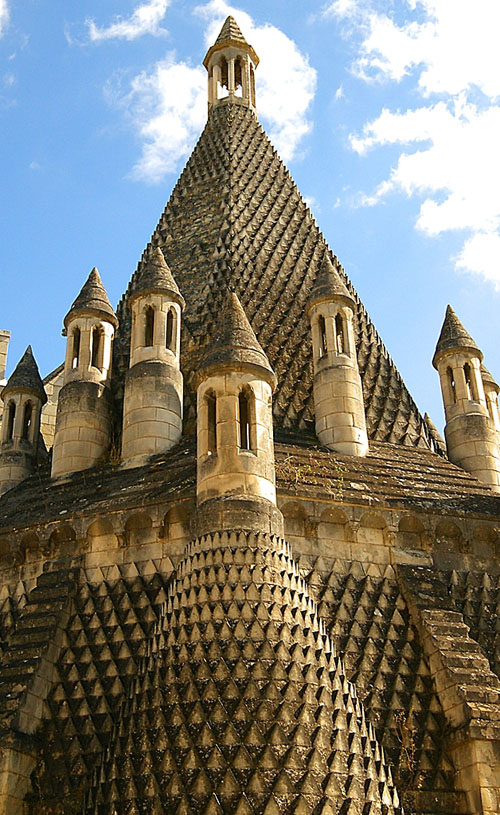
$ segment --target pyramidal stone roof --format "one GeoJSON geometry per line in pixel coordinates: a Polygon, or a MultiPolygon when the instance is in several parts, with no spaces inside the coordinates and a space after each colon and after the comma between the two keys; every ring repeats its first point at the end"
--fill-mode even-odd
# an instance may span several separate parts
{"type": "Polygon", "coordinates": [[[117,321],[116,316],[113,308],[109,300],[98,271],[95,266],[91,271],[86,281],[77,297],[71,306],[69,311],[65,318],[64,323],[66,328],[70,319],[80,314],[94,314],[97,316],[103,316],[117,327],[117,321]]]}
{"type": "Polygon", "coordinates": [[[464,350],[471,351],[482,360],[483,355],[476,343],[467,331],[450,305],[448,304],[445,317],[432,361],[435,368],[442,355],[448,351],[459,350],[464,350]]]}
{"type": "Polygon", "coordinates": [[[31,345],[29,345],[15,369],[9,378],[2,391],[2,399],[9,393],[16,391],[28,391],[36,395],[42,400],[42,404],[47,403],[47,397],[37,364],[32,351],[31,345]]]}
{"type": "Polygon", "coordinates": [[[225,21],[217,38],[216,45],[228,40],[237,40],[243,43],[247,43],[234,17],[228,16],[225,21]]]}
{"type": "Polygon", "coordinates": [[[172,273],[167,264],[162,251],[158,246],[150,251],[149,255],[144,262],[142,268],[137,285],[131,297],[131,299],[140,294],[157,292],[171,295],[183,307],[184,301],[172,273]]]}
{"type": "Polygon", "coordinates": [[[274,373],[264,352],[258,341],[235,292],[228,292],[222,310],[219,322],[207,352],[200,364],[199,370],[206,373],[212,368],[219,369],[228,365],[232,366],[247,365],[258,366],[268,372],[274,380],[274,373]]]}
{"type": "MultiPolygon", "coordinates": [[[[150,242],[161,247],[185,300],[181,357],[185,389],[185,417],[187,424],[195,422],[195,383],[197,370],[215,331],[227,288],[236,291],[257,338],[278,378],[273,404],[275,427],[289,431],[313,429],[313,373],[311,331],[305,308],[326,254],[355,302],[354,325],[369,439],[436,449],[433,438],[347,276],[327,244],[302,196],[251,109],[231,103],[214,106],[199,140],[176,185],[150,242]]],[[[138,283],[136,272],[118,309],[122,332],[118,343],[122,356],[115,369],[121,377],[125,371],[130,320],[125,301],[138,283]]]]}

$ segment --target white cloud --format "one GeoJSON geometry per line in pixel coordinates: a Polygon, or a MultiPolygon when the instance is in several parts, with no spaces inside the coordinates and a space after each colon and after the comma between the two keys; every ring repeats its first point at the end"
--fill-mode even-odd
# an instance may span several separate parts
{"type": "Polygon", "coordinates": [[[357,26],[362,39],[353,68],[359,77],[367,81],[399,82],[404,76],[416,78],[421,103],[411,109],[394,112],[386,108],[358,134],[351,136],[351,146],[361,154],[388,144],[398,149],[398,157],[389,175],[372,194],[364,197],[364,205],[373,205],[395,190],[421,198],[421,204],[416,226],[430,236],[454,230],[465,230],[464,246],[456,260],[457,268],[478,274],[500,286],[500,169],[497,156],[500,136],[500,50],[497,43],[497,33],[500,27],[500,5],[497,0],[476,0],[473,4],[451,0],[398,0],[396,7],[404,13],[406,21],[398,26],[388,14],[380,14],[368,5],[354,7],[348,0],[336,0],[327,11],[357,26]]]}
{"type": "Polygon", "coordinates": [[[230,14],[235,17],[246,39],[255,49],[261,61],[257,73],[257,105],[260,118],[265,121],[270,138],[284,160],[289,162],[296,156],[301,140],[312,130],[312,124],[307,114],[316,90],[316,70],[310,66],[308,58],[298,48],[295,42],[285,35],[281,30],[270,24],[258,26],[247,13],[227,4],[224,0],[211,0],[207,4],[197,7],[196,13],[208,22],[205,38],[207,47],[214,42],[226,17],[230,14]]]}
{"type": "Polygon", "coordinates": [[[8,5],[7,0],[0,0],[0,37],[4,33],[9,21],[10,14],[8,5]]]}
{"type": "Polygon", "coordinates": [[[170,0],[151,0],[140,5],[132,12],[131,16],[125,19],[119,17],[107,27],[100,27],[96,25],[95,21],[90,19],[86,21],[89,37],[92,42],[97,42],[116,38],[120,39],[133,40],[145,34],[158,35],[164,33],[164,29],[159,26],[170,3],[170,0]]]}
{"type": "MultiPolygon", "coordinates": [[[[155,183],[161,180],[166,173],[175,171],[191,149],[206,120],[207,112],[207,82],[205,68],[191,66],[186,62],[178,61],[173,54],[157,63],[152,71],[142,73],[133,80],[130,92],[120,100],[128,109],[143,145],[142,154],[133,171],[133,177],[155,183]]],[[[261,60],[257,72],[257,104],[260,118],[267,128],[271,139],[285,161],[291,160],[297,154],[302,139],[313,127],[307,113],[315,92],[316,73],[294,42],[276,27],[269,25],[257,26],[249,15],[228,5],[222,0],[212,0],[206,4],[196,8],[196,14],[206,22],[205,40],[207,48],[214,42],[227,14],[234,14],[248,42],[254,46],[261,60]]]]}
{"type": "Polygon", "coordinates": [[[132,177],[154,183],[160,181],[166,173],[175,171],[179,162],[190,150],[206,118],[207,103],[206,76],[202,68],[193,68],[185,63],[175,61],[171,55],[156,64],[153,73],[144,72],[133,80],[130,92],[124,101],[133,119],[143,145],[141,157],[133,169],[132,177]]]}

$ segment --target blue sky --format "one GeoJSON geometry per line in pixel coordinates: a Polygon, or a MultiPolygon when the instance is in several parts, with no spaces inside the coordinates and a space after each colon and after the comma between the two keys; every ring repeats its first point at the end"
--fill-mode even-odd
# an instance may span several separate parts
{"type": "Polygon", "coordinates": [[[0,308],[0,327],[12,330],[8,372],[30,342],[44,376],[63,359],[62,319],[93,265],[98,267],[113,304],[120,298],[206,118],[206,79],[200,62],[228,12],[233,13],[262,60],[257,72],[257,101],[260,119],[285,161],[324,233],[356,287],[421,411],[427,410],[440,429],[443,424],[438,378],[430,362],[448,301],[485,353],[485,365],[500,378],[498,313],[500,284],[500,167],[497,156],[500,133],[500,54],[496,40],[500,24],[498,0],[329,0],[254,0],[231,6],[222,0],[191,2],[179,0],[85,0],[75,5],[59,0],[0,0],[0,158],[2,183],[0,260],[3,286],[0,308]]]}

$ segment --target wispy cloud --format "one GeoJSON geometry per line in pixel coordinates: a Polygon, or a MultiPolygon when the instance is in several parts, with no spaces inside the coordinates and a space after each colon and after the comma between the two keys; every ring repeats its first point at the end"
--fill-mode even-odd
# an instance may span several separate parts
{"type": "Polygon", "coordinates": [[[157,36],[166,32],[160,26],[171,0],[151,0],[138,6],[128,18],[117,17],[109,26],[99,27],[93,19],[88,19],[86,23],[89,37],[92,42],[98,42],[113,39],[133,40],[146,34],[157,36]]]}
{"type": "Polygon", "coordinates": [[[4,34],[8,24],[10,15],[9,8],[7,0],[0,0],[0,37],[4,34]]]}
{"type": "Polygon", "coordinates": [[[358,53],[353,65],[354,72],[365,81],[399,82],[405,77],[414,78],[421,102],[404,112],[384,109],[357,134],[351,136],[351,145],[360,155],[385,144],[401,148],[396,164],[374,193],[364,198],[364,203],[373,205],[396,191],[421,198],[421,204],[416,226],[430,236],[454,230],[465,230],[463,249],[455,260],[457,268],[479,274],[500,289],[500,176],[497,157],[500,134],[500,55],[496,34],[500,26],[500,6],[496,0],[476,0],[473,6],[453,0],[397,0],[395,7],[405,21],[398,25],[390,15],[377,12],[371,3],[355,4],[347,0],[335,0],[327,9],[328,13],[357,27],[360,38],[358,53]]]}
{"type": "Polygon", "coordinates": [[[175,171],[192,146],[203,125],[207,109],[206,76],[203,69],[192,67],[186,63],[176,61],[172,53],[156,64],[152,72],[143,72],[132,80],[130,92],[120,100],[125,106],[142,143],[142,153],[131,174],[134,178],[154,183],[161,181],[167,173],[175,171]]]}
{"type": "MultiPolygon", "coordinates": [[[[133,170],[133,176],[153,183],[161,180],[166,173],[175,171],[191,149],[206,119],[207,104],[206,71],[200,66],[194,67],[170,54],[167,58],[157,63],[151,72],[143,72],[133,80],[129,93],[120,98],[127,109],[142,142],[142,155],[133,170]]],[[[316,72],[294,42],[275,26],[269,25],[258,26],[248,14],[227,4],[224,0],[213,0],[195,8],[196,15],[206,22],[205,40],[208,47],[214,42],[227,14],[234,14],[246,38],[255,48],[261,60],[257,75],[257,103],[260,117],[265,123],[271,138],[284,159],[288,162],[297,155],[301,142],[313,126],[307,113],[316,89],[316,72]]]]}

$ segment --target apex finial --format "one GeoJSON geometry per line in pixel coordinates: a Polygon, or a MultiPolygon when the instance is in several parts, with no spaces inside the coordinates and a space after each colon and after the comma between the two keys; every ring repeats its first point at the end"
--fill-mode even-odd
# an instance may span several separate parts
{"type": "Polygon", "coordinates": [[[208,50],[203,63],[209,74],[209,111],[217,104],[230,102],[248,107],[255,111],[255,70],[259,63],[259,58],[252,46],[247,43],[236,21],[232,16],[228,15],[213,46],[208,50]]]}

